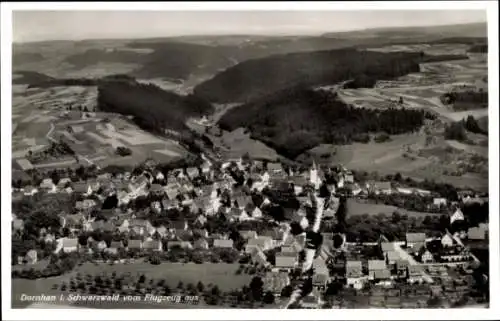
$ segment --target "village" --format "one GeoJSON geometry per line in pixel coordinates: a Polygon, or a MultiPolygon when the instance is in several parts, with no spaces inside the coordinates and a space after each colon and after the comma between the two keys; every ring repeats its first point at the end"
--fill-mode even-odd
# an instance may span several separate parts
{"type": "MultiPolygon", "coordinates": [[[[448,199],[432,191],[379,181],[357,182],[353,172],[341,166],[327,168],[313,164],[308,168],[291,168],[280,163],[254,160],[247,157],[216,163],[203,156],[200,165],[163,171],[154,164],[147,164],[134,172],[112,173],[101,171],[87,180],[73,181],[70,177],[44,178],[38,186],[31,185],[13,189],[13,200],[17,202],[34,202],[33,208],[37,209],[37,203],[52,197],[69,199],[71,212],[55,208],[56,220],[34,224],[29,216],[13,211],[13,239],[30,239],[25,235],[35,233],[34,248],[13,252],[13,265],[22,267],[12,272],[14,278],[35,279],[69,272],[76,264],[65,267],[64,258],[77,256],[79,262],[86,261],[101,265],[124,265],[140,261],[161,267],[167,264],[218,264],[241,263],[237,273],[248,273],[261,279],[261,293],[266,302],[282,302],[289,296],[298,277],[312,208],[310,193],[315,192],[326,199],[321,233],[323,241],[314,262],[313,290],[301,302],[302,309],[371,307],[404,308],[458,306],[487,303],[487,276],[479,268],[483,263],[468,244],[488,244],[488,223],[483,221],[472,227],[461,208],[470,204],[488,203],[487,196],[468,191],[457,191],[458,200],[448,199]],[[345,223],[347,201],[368,202],[385,197],[425,198],[427,211],[447,216],[446,226],[442,231],[422,232],[415,226],[401,235],[379,235],[376,240],[361,236],[353,238],[350,231],[356,228],[345,223]],[[57,264],[57,269],[37,271],[33,267],[42,259],[57,264]]],[[[242,300],[228,291],[217,304],[234,305],[242,300]]],[[[122,293],[130,294],[143,293],[133,287],[122,293]]],[[[81,287],[75,286],[73,291],[82,291],[81,287]]],[[[387,219],[394,220],[398,213],[387,219]]]]}

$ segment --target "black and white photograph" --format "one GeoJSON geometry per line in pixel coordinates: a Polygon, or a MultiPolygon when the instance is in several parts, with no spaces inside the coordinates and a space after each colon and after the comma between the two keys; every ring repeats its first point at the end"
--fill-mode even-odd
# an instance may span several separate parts
{"type": "Polygon", "coordinates": [[[436,318],[475,318],[498,314],[498,241],[498,2],[397,2],[324,3],[325,8],[283,2],[267,8],[264,3],[228,3],[142,4],[24,3],[2,5],[2,244],[3,309],[8,309],[8,318],[81,318],[85,315],[59,309],[79,309],[98,318],[196,319],[281,318],[425,318],[421,310],[436,318]]]}

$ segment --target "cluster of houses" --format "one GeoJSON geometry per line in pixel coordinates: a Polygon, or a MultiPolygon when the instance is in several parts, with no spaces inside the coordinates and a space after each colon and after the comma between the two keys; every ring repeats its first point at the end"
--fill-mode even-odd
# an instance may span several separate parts
{"type": "MultiPolygon", "coordinates": [[[[258,204],[248,191],[261,192],[266,188],[279,189],[285,185],[293,190],[301,206],[289,218],[299,222],[303,228],[307,228],[306,208],[311,206],[311,201],[307,194],[309,190],[319,190],[321,186],[326,186],[331,198],[324,211],[324,220],[333,219],[338,207],[338,200],[335,193],[347,189],[355,196],[371,193],[388,195],[394,193],[431,195],[428,191],[415,189],[393,188],[389,182],[372,182],[362,185],[355,182],[352,172],[344,168],[328,172],[321,171],[315,164],[308,170],[300,171],[285,170],[280,163],[266,163],[237,159],[223,163],[218,169],[206,158],[202,166],[174,170],[166,174],[154,169],[135,176],[129,173],[114,175],[105,173],[86,181],[73,182],[68,178],[62,178],[56,183],[49,178],[44,179],[38,187],[30,186],[14,191],[23,196],[32,196],[38,193],[74,193],[82,196],[75,204],[73,213],[66,213],[60,216],[62,228],[69,230],[69,236],[57,239],[51,231],[40,229],[39,237],[46,243],[54,243],[55,253],[83,251],[88,253],[103,252],[116,255],[125,251],[137,251],[143,253],[168,251],[174,247],[209,250],[216,248],[235,249],[234,241],[230,239],[228,233],[210,234],[205,227],[209,217],[222,214],[229,222],[237,222],[262,220],[265,207],[273,203],[265,195],[258,204]],[[180,220],[171,220],[168,225],[155,226],[146,218],[138,219],[128,204],[142,196],[155,196],[147,211],[159,215],[171,209],[187,209],[197,217],[194,221],[180,220]],[[93,231],[100,231],[127,236],[126,240],[109,242],[93,240],[91,236],[83,243],[77,236],[93,231]],[[106,210],[97,208],[111,197],[116,199],[116,207],[106,210]],[[92,210],[98,210],[107,220],[91,216],[92,210]],[[235,184],[237,177],[242,178],[244,188],[235,184]],[[335,177],[332,183],[325,178],[327,174],[335,177]],[[230,204],[224,201],[225,194],[229,195],[230,204]],[[198,180],[211,183],[205,184],[194,184],[198,180]]],[[[349,289],[362,290],[367,283],[375,283],[389,287],[395,279],[405,280],[410,284],[419,284],[429,279],[423,268],[439,262],[467,262],[473,257],[461,241],[465,238],[480,240],[487,237],[487,225],[483,224],[455,235],[447,233],[438,240],[440,244],[439,251],[431,246],[437,240],[427,240],[425,233],[407,233],[404,244],[400,246],[382,237],[378,243],[384,259],[369,260],[349,259],[339,263],[345,272],[343,276],[349,289]],[[402,256],[401,251],[408,253],[408,257],[402,256]]],[[[279,297],[284,287],[290,285],[290,273],[299,267],[300,254],[305,245],[305,234],[293,235],[290,231],[290,224],[286,223],[257,233],[253,230],[239,230],[240,235],[245,242],[241,254],[249,255],[252,261],[268,268],[264,284],[266,290],[279,297]],[[267,253],[271,250],[275,252],[275,262],[269,262],[267,253]]],[[[321,304],[321,295],[331,278],[328,266],[333,235],[324,235],[324,243],[314,262],[313,292],[303,300],[304,307],[314,308],[321,304]]],[[[18,261],[22,263],[36,263],[38,253],[34,248],[18,261]]],[[[13,230],[23,232],[24,222],[13,215],[13,230]]],[[[451,222],[465,219],[458,209],[450,218],[451,222]]],[[[447,199],[435,198],[434,205],[447,205],[447,199]]],[[[383,298],[393,297],[384,293],[383,298]]]]}

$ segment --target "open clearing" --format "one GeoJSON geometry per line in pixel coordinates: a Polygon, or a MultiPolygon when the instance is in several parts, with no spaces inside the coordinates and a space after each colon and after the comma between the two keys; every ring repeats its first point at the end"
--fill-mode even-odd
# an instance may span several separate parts
{"type": "Polygon", "coordinates": [[[231,132],[224,131],[222,137],[218,137],[213,135],[207,135],[212,141],[221,151],[227,158],[237,158],[242,157],[246,152],[252,157],[258,159],[276,160],[280,157],[275,150],[267,146],[261,142],[250,138],[249,133],[245,133],[245,129],[239,128],[231,132]]]}
{"type": "Polygon", "coordinates": [[[172,288],[176,287],[180,280],[186,285],[190,283],[196,284],[199,280],[206,286],[211,283],[218,286],[223,291],[239,288],[250,283],[252,276],[247,274],[236,275],[235,273],[240,264],[227,264],[223,263],[215,264],[210,263],[198,264],[190,263],[186,264],[178,263],[163,263],[159,265],[152,265],[148,263],[120,264],[111,265],[107,264],[99,264],[85,263],[70,273],[62,276],[44,279],[31,280],[21,279],[12,279],[12,303],[14,307],[22,307],[31,303],[19,301],[21,294],[34,295],[38,295],[42,294],[48,295],[61,293],[56,290],[51,289],[53,284],[59,284],[63,281],[69,282],[70,277],[75,276],[79,271],[84,277],[88,272],[92,275],[104,273],[110,274],[115,271],[119,276],[122,273],[131,273],[132,275],[145,274],[148,279],[165,279],[166,283],[172,288]]]}
{"type": "Polygon", "coordinates": [[[396,211],[403,215],[407,215],[411,217],[418,217],[422,218],[428,215],[438,216],[441,214],[420,212],[411,211],[393,206],[389,205],[368,203],[363,203],[353,199],[348,199],[347,210],[348,216],[354,216],[367,214],[370,215],[376,215],[382,213],[386,215],[392,215],[396,211]]]}

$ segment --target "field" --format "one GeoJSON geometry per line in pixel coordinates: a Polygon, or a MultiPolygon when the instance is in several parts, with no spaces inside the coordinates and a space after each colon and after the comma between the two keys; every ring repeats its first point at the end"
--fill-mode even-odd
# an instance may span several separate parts
{"type": "MultiPolygon", "coordinates": [[[[28,89],[24,86],[15,86],[13,93],[13,159],[24,159],[30,151],[34,153],[41,151],[48,147],[52,141],[57,141],[61,138],[65,140],[81,159],[80,163],[84,165],[93,164],[103,167],[112,164],[135,165],[151,157],[160,162],[168,162],[185,156],[187,151],[174,141],[153,135],[140,129],[123,117],[114,114],[89,112],[81,112],[75,109],[81,107],[93,112],[95,107],[97,92],[96,87],[55,87],[47,89],[28,89]],[[124,157],[117,156],[115,152],[118,146],[127,147],[132,151],[132,155],[124,157]],[[72,111],[65,110],[69,106],[73,107],[72,111]]],[[[76,167],[80,165],[73,156],[50,158],[30,165],[37,168],[76,167]]]]}
{"type": "MultiPolygon", "coordinates": [[[[488,140],[486,136],[467,133],[470,140],[474,141],[475,145],[443,140],[444,125],[452,121],[459,121],[471,115],[478,119],[488,115],[488,108],[465,111],[454,111],[451,107],[443,105],[439,98],[442,94],[463,87],[487,90],[487,84],[482,80],[487,74],[487,64],[486,55],[474,54],[467,60],[449,61],[421,64],[421,71],[390,81],[380,81],[374,88],[342,89],[337,90],[340,99],[356,107],[380,109],[393,108],[421,108],[431,112],[438,116],[438,120],[434,122],[427,122],[426,131],[433,141],[427,142],[425,131],[415,134],[394,136],[391,141],[377,144],[373,143],[366,144],[356,143],[345,146],[322,145],[308,152],[328,162],[340,162],[349,168],[391,174],[398,172],[416,179],[432,179],[459,186],[475,188],[486,191],[488,187],[487,170],[487,165],[482,169],[483,174],[467,172],[459,176],[447,175],[457,169],[459,164],[466,162],[474,155],[488,159],[488,149],[483,143],[488,140]],[[454,152],[450,154],[446,147],[451,147],[454,152]]],[[[369,49],[384,51],[423,51],[430,54],[463,54],[468,47],[464,45],[454,44],[442,45],[404,45],[369,49]]]]}
{"type": "Polygon", "coordinates": [[[347,208],[348,216],[355,216],[367,214],[370,215],[376,215],[382,213],[390,216],[393,212],[397,211],[403,215],[407,215],[410,217],[419,217],[423,218],[427,215],[435,215],[439,216],[440,214],[420,212],[411,211],[393,206],[381,204],[364,203],[357,201],[353,199],[348,199],[347,208]]]}
{"type": "MultiPolygon", "coordinates": [[[[252,277],[251,275],[245,274],[236,275],[235,273],[238,268],[239,264],[227,264],[223,263],[215,264],[210,263],[198,264],[190,263],[186,264],[178,263],[164,263],[160,265],[152,265],[147,263],[119,264],[114,265],[85,263],[81,266],[76,268],[72,273],[57,277],[37,280],[15,279],[12,280],[12,299],[14,307],[23,307],[29,303],[20,301],[21,294],[34,295],[38,295],[42,293],[48,295],[61,293],[56,290],[51,290],[53,284],[59,284],[63,281],[69,282],[70,278],[79,272],[83,275],[90,273],[91,275],[105,273],[110,274],[115,271],[118,275],[122,273],[141,274],[145,274],[147,278],[164,279],[171,288],[175,288],[180,280],[186,285],[190,283],[196,284],[199,281],[203,282],[206,286],[211,283],[218,286],[222,291],[226,291],[248,285],[252,277]]],[[[115,306],[115,303],[109,305],[115,306]]]]}
{"type": "Polygon", "coordinates": [[[237,158],[241,157],[247,152],[251,157],[259,159],[275,160],[280,157],[275,150],[267,146],[261,142],[250,138],[249,133],[245,133],[244,129],[239,128],[231,132],[223,131],[223,135],[220,137],[212,135],[208,135],[216,147],[217,147],[221,150],[222,154],[228,158],[237,158]]]}

